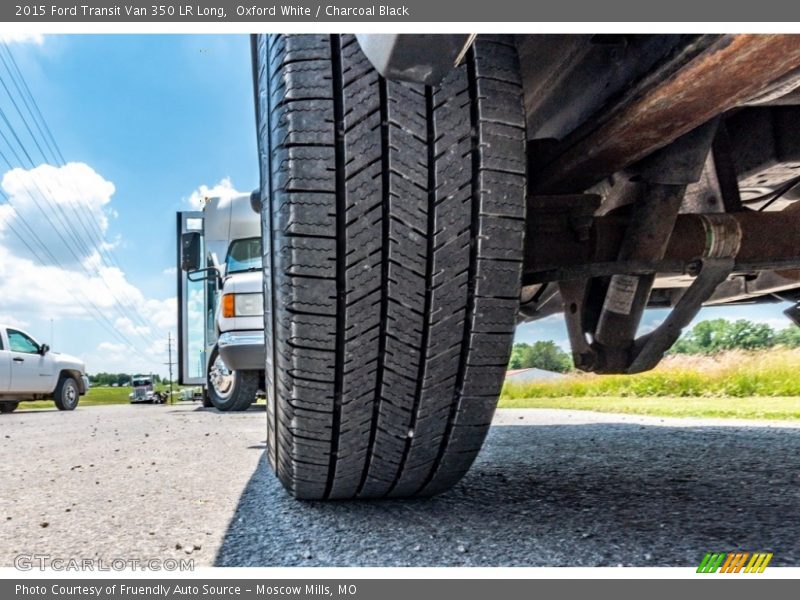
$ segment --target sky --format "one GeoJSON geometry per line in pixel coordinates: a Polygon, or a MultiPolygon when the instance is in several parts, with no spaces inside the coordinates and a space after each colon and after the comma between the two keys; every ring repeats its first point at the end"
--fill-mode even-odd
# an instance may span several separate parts
{"type": "MultiPolygon", "coordinates": [[[[41,342],[84,359],[89,372],[167,372],[167,332],[176,333],[176,265],[175,212],[194,208],[202,196],[255,188],[258,176],[249,40],[245,35],[123,35],[29,36],[20,34],[4,38],[52,135],[55,145],[29,116],[14,85],[14,68],[0,45],[0,108],[8,121],[0,123],[8,141],[0,138],[0,209],[0,323],[23,327],[41,342]],[[30,238],[43,239],[46,250],[30,238]],[[31,248],[39,254],[44,264],[36,261],[31,248]]],[[[780,328],[789,324],[779,304],[756,307],[704,309],[697,320],[720,317],[759,320],[780,328]]],[[[516,341],[552,340],[567,350],[567,335],[562,317],[556,316],[519,326],[516,341]]],[[[665,311],[647,312],[641,330],[648,331],[665,318],[665,311]]]]}
{"type": "Polygon", "coordinates": [[[258,184],[258,177],[249,40],[247,36],[163,35],[103,35],[19,37],[5,40],[66,163],[62,166],[31,119],[14,86],[13,67],[4,51],[11,74],[0,61],[0,76],[12,95],[0,84],[0,106],[19,138],[19,144],[4,121],[0,125],[11,145],[0,139],[0,149],[12,165],[0,159],[0,279],[0,323],[18,325],[56,350],[82,357],[89,372],[166,372],[168,332],[176,333],[175,212],[191,209],[202,196],[231,189],[250,190],[258,184]],[[23,235],[45,260],[43,267],[12,231],[23,235]],[[58,263],[33,243],[31,229],[43,239],[58,263]],[[20,119],[11,97],[27,119],[20,119]],[[100,310],[90,309],[89,297],[100,310]]]}

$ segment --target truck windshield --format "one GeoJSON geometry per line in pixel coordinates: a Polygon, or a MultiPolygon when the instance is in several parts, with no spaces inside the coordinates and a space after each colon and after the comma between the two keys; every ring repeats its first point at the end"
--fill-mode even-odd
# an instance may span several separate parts
{"type": "Polygon", "coordinates": [[[262,267],[261,244],[260,238],[248,238],[235,241],[231,243],[226,260],[226,274],[245,271],[260,270],[262,267]]]}

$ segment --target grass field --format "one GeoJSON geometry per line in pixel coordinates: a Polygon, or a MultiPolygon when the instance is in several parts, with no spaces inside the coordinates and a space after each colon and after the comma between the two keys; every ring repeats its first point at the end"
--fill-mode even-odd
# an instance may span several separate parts
{"type": "MultiPolygon", "coordinates": [[[[509,408],[556,408],[679,417],[723,417],[749,419],[800,419],[800,350],[774,350],[766,352],[748,352],[736,351],[714,356],[674,355],[669,357],[654,371],[632,376],[603,376],[576,374],[555,381],[520,383],[507,382],[503,388],[499,406],[509,408]]],[[[80,406],[127,404],[130,388],[92,388],[88,395],[81,398],[80,406]]],[[[52,401],[24,403],[24,408],[53,408],[52,401]]]]}
{"type": "Polygon", "coordinates": [[[774,350],[766,352],[751,352],[735,351],[714,356],[678,355],[670,356],[654,371],[632,376],[601,376],[585,374],[575,374],[559,380],[521,383],[506,382],[501,395],[500,407],[560,408],[657,415],[662,416],[727,417],[758,419],[800,419],[800,350],[774,350]]]}
{"type": "MultiPolygon", "coordinates": [[[[133,388],[125,387],[98,387],[90,389],[87,395],[80,397],[79,406],[95,406],[121,404],[125,404],[129,403],[129,394],[133,388]]],[[[50,400],[26,402],[20,404],[20,409],[53,408],[55,404],[50,400]]],[[[158,385],[156,389],[160,391],[167,388],[158,385]]]]}
{"type": "MultiPolygon", "coordinates": [[[[98,387],[90,389],[88,394],[80,398],[79,407],[84,406],[95,406],[129,404],[129,394],[133,388],[125,387],[120,388],[108,387],[98,387]]],[[[41,409],[50,409],[54,408],[54,404],[52,400],[44,400],[40,401],[24,402],[20,404],[20,410],[41,409]]],[[[167,386],[161,385],[156,385],[156,391],[167,391],[167,386]]],[[[254,404],[265,404],[264,398],[259,398],[254,404]]],[[[173,389],[174,393],[182,388],[176,385],[173,389]]],[[[175,397],[177,402],[178,396],[176,392],[175,397]]]]}

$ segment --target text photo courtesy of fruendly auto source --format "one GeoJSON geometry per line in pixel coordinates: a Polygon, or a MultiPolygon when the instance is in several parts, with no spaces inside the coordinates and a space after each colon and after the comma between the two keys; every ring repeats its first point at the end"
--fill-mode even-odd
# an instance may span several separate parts
{"type": "Polygon", "coordinates": [[[23,571],[77,568],[188,571],[201,566],[580,566],[689,567],[701,573],[758,573],[800,563],[800,114],[800,36],[772,34],[509,35],[465,34],[49,35],[8,33],[0,45],[0,564],[23,571]]]}

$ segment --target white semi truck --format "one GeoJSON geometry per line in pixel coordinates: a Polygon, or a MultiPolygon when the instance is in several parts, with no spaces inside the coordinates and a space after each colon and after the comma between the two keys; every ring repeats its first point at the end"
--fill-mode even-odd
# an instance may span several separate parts
{"type": "Polygon", "coordinates": [[[230,196],[206,198],[201,211],[178,213],[178,277],[179,333],[178,356],[180,382],[185,385],[200,385],[204,387],[204,404],[225,411],[245,411],[263,388],[265,362],[264,345],[261,237],[259,215],[252,209],[249,193],[230,196]]]}

